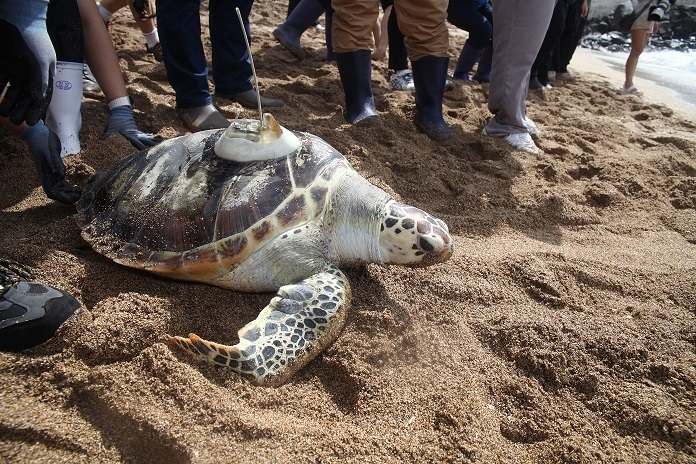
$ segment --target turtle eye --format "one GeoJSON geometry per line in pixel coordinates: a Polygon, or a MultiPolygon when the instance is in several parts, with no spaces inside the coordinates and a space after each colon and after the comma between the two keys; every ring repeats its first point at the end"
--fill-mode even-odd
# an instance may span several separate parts
{"type": "Polygon", "coordinates": [[[423,236],[419,238],[419,245],[420,249],[426,252],[431,252],[435,249],[435,245],[429,241],[427,237],[423,236]]]}

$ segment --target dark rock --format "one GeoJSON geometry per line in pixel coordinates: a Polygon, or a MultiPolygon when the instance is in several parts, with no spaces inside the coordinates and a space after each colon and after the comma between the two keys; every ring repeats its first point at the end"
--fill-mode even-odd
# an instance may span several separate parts
{"type": "MultiPolygon", "coordinates": [[[[665,13],[659,24],[658,32],[652,35],[648,47],[654,49],[696,50],[696,6],[675,5],[665,13]]],[[[581,44],[583,47],[592,49],[605,48],[615,51],[630,49],[630,34],[623,34],[615,30],[613,14],[604,17],[590,19],[585,29],[581,44]]]]}

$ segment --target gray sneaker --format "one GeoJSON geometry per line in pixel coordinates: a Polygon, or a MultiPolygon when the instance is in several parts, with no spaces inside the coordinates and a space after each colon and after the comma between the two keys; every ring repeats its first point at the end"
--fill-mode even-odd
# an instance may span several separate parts
{"type": "Polygon", "coordinates": [[[413,76],[410,70],[405,70],[403,71],[399,71],[391,75],[389,80],[390,84],[390,88],[393,90],[415,92],[415,86],[413,80],[413,76]]]}
{"type": "Polygon", "coordinates": [[[0,259],[0,351],[20,351],[37,346],[51,339],[63,324],[80,314],[81,305],[74,297],[66,292],[35,281],[33,275],[29,269],[22,265],[13,261],[0,259]]]}

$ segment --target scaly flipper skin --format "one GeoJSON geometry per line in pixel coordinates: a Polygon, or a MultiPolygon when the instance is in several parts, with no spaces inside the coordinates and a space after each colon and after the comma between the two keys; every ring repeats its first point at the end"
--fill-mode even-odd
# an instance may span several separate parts
{"type": "Polygon", "coordinates": [[[184,349],[195,356],[232,369],[256,385],[278,387],[310,361],[334,340],[344,327],[350,290],[347,278],[337,267],[328,266],[326,270],[297,283],[281,287],[277,294],[255,319],[238,331],[240,343],[233,346],[227,346],[204,340],[192,333],[187,337],[171,337],[171,344],[184,349]]]}

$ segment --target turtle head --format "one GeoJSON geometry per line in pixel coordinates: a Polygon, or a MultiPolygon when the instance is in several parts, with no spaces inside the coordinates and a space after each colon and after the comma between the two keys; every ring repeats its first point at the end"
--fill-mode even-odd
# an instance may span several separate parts
{"type": "Polygon", "coordinates": [[[453,254],[453,241],[447,226],[443,221],[432,216],[420,209],[391,200],[385,205],[381,215],[379,238],[380,254],[384,263],[425,266],[445,261],[453,254]]]}
{"type": "Polygon", "coordinates": [[[215,152],[217,156],[229,160],[239,162],[251,162],[278,158],[287,156],[297,150],[300,145],[298,138],[291,132],[279,125],[270,113],[263,113],[263,121],[255,119],[237,119],[232,121],[230,125],[215,143],[215,152]]]}
{"type": "Polygon", "coordinates": [[[453,241],[444,222],[415,207],[397,202],[385,191],[369,182],[354,171],[348,171],[343,176],[343,182],[334,182],[338,187],[334,192],[329,214],[324,222],[332,232],[330,241],[332,248],[331,257],[344,264],[373,263],[425,266],[445,261],[453,254],[453,241]]]}

